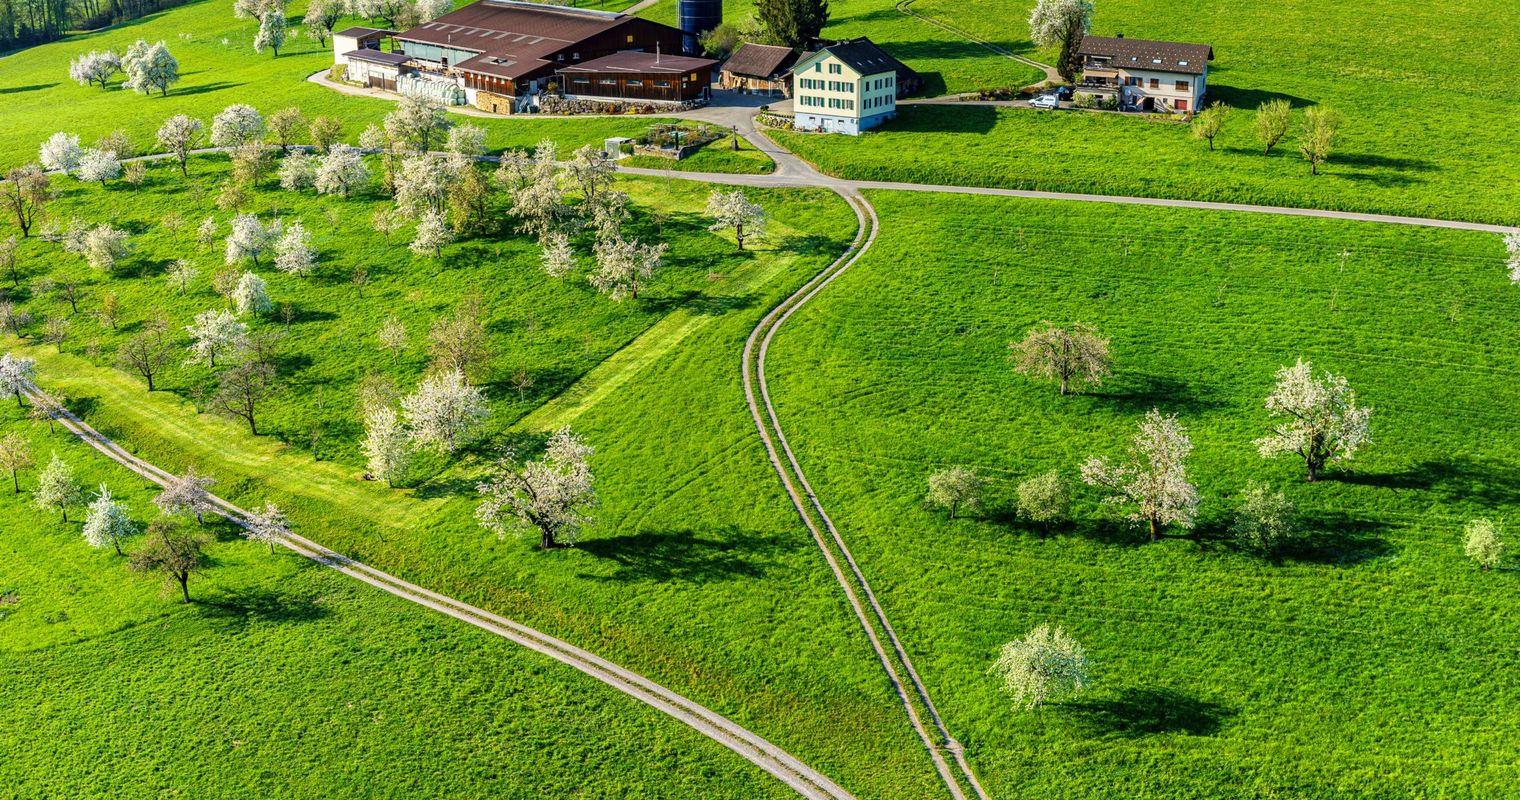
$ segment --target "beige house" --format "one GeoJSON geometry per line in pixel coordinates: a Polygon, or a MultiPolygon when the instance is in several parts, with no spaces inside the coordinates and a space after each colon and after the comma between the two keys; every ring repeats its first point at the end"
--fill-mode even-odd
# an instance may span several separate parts
{"type": "Polygon", "coordinates": [[[1101,98],[1116,98],[1120,109],[1152,112],[1190,114],[1200,109],[1207,90],[1208,62],[1214,58],[1210,45],[1133,39],[1121,35],[1114,37],[1085,36],[1075,52],[1082,74],[1074,89],[1077,94],[1095,95],[1101,98]]]}
{"type": "Polygon", "coordinates": [[[857,135],[895,116],[899,85],[899,71],[908,69],[867,39],[861,38],[825,47],[799,60],[792,70],[795,124],[798,129],[857,135]]]}

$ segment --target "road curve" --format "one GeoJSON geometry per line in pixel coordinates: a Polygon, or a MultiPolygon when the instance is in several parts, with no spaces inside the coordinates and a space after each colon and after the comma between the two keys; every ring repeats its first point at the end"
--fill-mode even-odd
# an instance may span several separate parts
{"type": "MultiPolygon", "coordinates": [[[[676,719],[736,753],[810,800],[855,800],[849,792],[782,749],[723,716],[644,677],[557,638],[495,614],[410,583],[346,557],[292,532],[281,538],[279,543],[300,555],[388,593],[475,626],[575,668],[676,719]]],[[[130,453],[66,409],[54,407],[56,421],[102,454],[155,484],[163,485],[175,476],[130,453]]],[[[223,515],[243,527],[249,513],[217,496],[211,499],[223,515]]],[[[35,389],[25,392],[34,403],[39,400],[35,389]]]]}
{"type": "Polygon", "coordinates": [[[858,261],[875,241],[879,225],[874,208],[859,192],[839,192],[857,214],[859,225],[854,241],[838,259],[770,311],[751,332],[743,349],[742,375],[746,401],[771,462],[795,508],[828,563],[901,702],[917,735],[924,745],[951,796],[957,800],[971,797],[987,800],[987,796],[965,758],[963,748],[950,733],[858,563],[810,485],[785,436],[771,400],[766,382],[765,363],[772,338],[789,317],[858,261]],[[931,734],[922,718],[927,717],[935,730],[931,734]],[[946,752],[954,766],[946,762],[946,752]]]}

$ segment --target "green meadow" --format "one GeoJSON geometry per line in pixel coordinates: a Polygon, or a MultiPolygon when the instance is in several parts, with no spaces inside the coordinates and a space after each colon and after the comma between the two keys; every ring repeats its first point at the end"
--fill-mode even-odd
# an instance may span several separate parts
{"type": "Polygon", "coordinates": [[[1477,571],[1462,555],[1461,527],[1474,517],[1512,518],[1520,507],[1515,344],[1516,290],[1506,278],[1497,236],[1240,214],[944,196],[927,212],[921,194],[872,193],[884,223],[876,247],[781,329],[767,370],[780,418],[816,491],[842,528],[955,732],[995,797],[1486,797],[1507,794],[1518,773],[1506,753],[1516,727],[1516,574],[1477,571]],[[1196,535],[1176,531],[1155,545],[1099,504],[1100,494],[1077,483],[1077,466],[1090,455],[1120,456],[1140,417],[1151,408],[1178,415],[1196,445],[1189,471],[1204,496],[1196,535]],[[1314,485],[1304,482],[1302,462],[1259,458],[1251,440],[1268,432],[1264,401],[1277,368],[1300,357],[1348,377],[1361,402],[1374,408],[1372,445],[1347,468],[1314,485]],[[1062,625],[1087,647],[1093,665],[1090,691],[1034,712],[1015,711],[986,671],[1001,644],[1044,622],[1062,625]],[[1086,395],[1066,396],[1012,372],[1007,345],[1042,320],[1090,323],[1112,339],[1116,374],[1086,395]],[[1240,551],[1225,534],[1239,494],[1249,481],[1269,481],[1296,501],[1309,529],[1308,541],[1274,561],[1240,551]],[[1048,533],[1013,516],[1016,482],[1052,468],[1075,485],[1075,521],[1048,533]],[[990,481],[985,511],[953,522],[923,503],[927,474],[946,465],[970,465],[990,481]]]}

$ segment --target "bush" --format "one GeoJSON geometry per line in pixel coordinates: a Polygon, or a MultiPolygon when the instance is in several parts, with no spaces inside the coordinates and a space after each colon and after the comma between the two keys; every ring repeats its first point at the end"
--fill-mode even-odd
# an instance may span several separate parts
{"type": "Polygon", "coordinates": [[[1243,493],[1241,501],[1235,512],[1235,518],[1231,530],[1236,540],[1243,548],[1267,555],[1274,554],[1301,537],[1301,529],[1295,505],[1281,492],[1274,492],[1269,485],[1251,483],[1243,493]]]}

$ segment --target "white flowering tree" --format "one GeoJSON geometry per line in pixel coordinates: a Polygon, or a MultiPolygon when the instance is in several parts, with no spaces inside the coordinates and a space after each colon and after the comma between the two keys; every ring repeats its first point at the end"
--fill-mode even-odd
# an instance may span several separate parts
{"type": "Polygon", "coordinates": [[[33,503],[37,508],[45,510],[57,509],[61,512],[63,521],[68,523],[68,508],[84,504],[85,498],[84,490],[77,480],[73,468],[59,457],[55,451],[52,455],[49,463],[39,475],[37,488],[33,495],[33,503]]]}
{"type": "Polygon", "coordinates": [[[295,191],[312,187],[315,183],[318,159],[303,152],[294,152],[281,159],[278,174],[281,187],[288,191],[295,191]]]}
{"type": "Polygon", "coordinates": [[[1056,66],[1062,77],[1071,81],[1079,70],[1076,61],[1076,48],[1090,29],[1094,6],[1093,0],[1037,0],[1028,20],[1031,41],[1040,47],[1060,47],[1060,56],[1056,66]]]}
{"type": "Polygon", "coordinates": [[[397,108],[384,118],[384,129],[394,146],[403,146],[414,152],[426,153],[441,141],[450,124],[445,116],[443,106],[435,99],[407,94],[401,98],[397,108]]]}
{"type": "Polygon", "coordinates": [[[284,227],[277,219],[267,224],[261,223],[256,216],[250,213],[242,213],[234,216],[225,244],[225,263],[230,266],[238,263],[245,259],[251,259],[255,265],[259,265],[259,256],[271,247],[281,236],[284,227]]]}
{"type": "Polygon", "coordinates": [[[419,22],[427,22],[450,12],[453,8],[451,0],[416,0],[415,11],[419,22]]]}
{"type": "Polygon", "coordinates": [[[410,251],[419,256],[431,256],[436,259],[441,257],[442,248],[454,241],[454,233],[448,222],[446,212],[429,210],[424,212],[417,226],[413,240],[409,245],[410,251]]]}
{"type": "Polygon", "coordinates": [[[1299,359],[1294,366],[1279,368],[1276,385],[1264,403],[1274,421],[1273,433],[1255,442],[1262,457],[1268,458],[1291,453],[1303,459],[1307,468],[1307,481],[1314,482],[1327,465],[1351,460],[1359,449],[1370,443],[1370,420],[1373,409],[1358,406],[1356,396],[1345,377],[1325,372],[1315,378],[1311,363],[1299,359]]]}
{"type": "Polygon", "coordinates": [[[121,61],[126,76],[122,87],[144,94],[149,94],[158,90],[162,96],[166,96],[169,87],[178,82],[180,78],[178,62],[162,40],[151,45],[140,39],[127,50],[121,61]]]}
{"type": "Polygon", "coordinates": [[[541,261],[545,273],[552,277],[559,278],[565,277],[575,270],[577,263],[575,254],[568,236],[563,233],[552,233],[542,242],[541,261]]]}
{"type": "Polygon", "coordinates": [[[192,324],[184,328],[191,336],[189,363],[205,363],[214,369],[217,365],[217,357],[246,347],[249,328],[231,312],[225,309],[203,311],[196,316],[192,324]]]}
{"type": "Polygon", "coordinates": [[[77,170],[76,175],[80,180],[88,182],[97,182],[103,185],[108,181],[119,178],[122,174],[122,166],[115,153],[109,150],[93,148],[86,148],[82,155],[77,170]]]}
{"type": "Polygon", "coordinates": [[[315,189],[322,194],[334,194],[344,197],[349,197],[365,185],[369,179],[369,172],[360,152],[347,144],[335,143],[320,160],[315,173],[315,189]]]}
{"type": "Polygon", "coordinates": [[[398,209],[415,218],[429,211],[443,211],[452,177],[447,164],[440,158],[424,155],[405,159],[395,178],[395,198],[398,209]]]}
{"type": "Polygon", "coordinates": [[[305,35],[320,46],[324,47],[336,24],[347,12],[346,3],[342,0],[310,0],[301,23],[305,30],[305,35]]]}
{"type": "Polygon", "coordinates": [[[419,444],[433,447],[452,453],[479,437],[490,412],[483,393],[479,388],[469,384],[460,370],[432,374],[424,379],[415,392],[401,399],[402,412],[413,439],[419,444]]]}
{"type": "Polygon", "coordinates": [[[287,515],[271,501],[266,501],[263,507],[249,512],[243,525],[246,538],[252,541],[264,543],[272,554],[275,545],[291,533],[287,515]]]}
{"type": "Polygon", "coordinates": [[[367,416],[365,422],[365,435],[360,448],[365,455],[367,472],[372,479],[384,481],[393,488],[405,481],[413,454],[413,443],[396,410],[386,405],[373,409],[367,416]]]}
{"type": "Polygon", "coordinates": [[[0,471],[9,474],[13,481],[13,493],[20,495],[19,472],[34,468],[35,464],[31,448],[26,438],[15,430],[0,438],[0,471]]]}
{"type": "Polygon", "coordinates": [[[262,139],[266,131],[265,124],[262,116],[254,107],[244,104],[234,104],[228,106],[213,118],[210,139],[212,144],[218,147],[237,148],[249,142],[262,139]]]}
{"type": "Polygon", "coordinates": [[[735,189],[730,192],[715,190],[710,194],[707,206],[707,213],[715,220],[709,230],[716,231],[733,230],[739,249],[744,250],[746,237],[763,237],[768,216],[765,210],[760,204],[749,201],[742,189],[735,189]]]}
{"type": "Polygon", "coordinates": [[[124,555],[121,549],[121,542],[139,532],[136,524],[130,519],[126,507],[115,499],[106,485],[102,483],[93,501],[88,505],[82,532],[87,543],[95,548],[113,547],[117,555],[124,555]]]}
{"type": "Polygon", "coordinates": [[[77,135],[57,132],[42,143],[39,150],[39,161],[45,170],[60,171],[68,174],[79,168],[83,152],[77,135]]]}
{"type": "Polygon", "coordinates": [[[283,236],[275,243],[275,267],[280,271],[291,275],[307,276],[315,269],[318,254],[310,243],[310,235],[300,222],[296,221],[286,227],[283,236]]]}
{"type": "Polygon", "coordinates": [[[935,472],[928,478],[928,492],[926,498],[930,504],[947,509],[951,519],[955,519],[961,510],[974,511],[980,508],[985,485],[985,481],[971,469],[957,466],[935,472]]]}
{"type": "Polygon", "coordinates": [[[511,532],[531,531],[539,534],[541,547],[546,550],[574,544],[580,531],[593,520],[590,513],[598,504],[589,463],[593,449],[565,426],[551,435],[542,458],[521,463],[511,451],[501,461],[494,476],[476,487],[484,499],[477,508],[477,518],[482,526],[502,537],[511,532]]]}
{"type": "Polygon", "coordinates": [[[101,224],[88,230],[83,237],[83,254],[88,264],[95,269],[109,273],[114,269],[118,261],[131,252],[130,234],[126,231],[114,228],[107,224],[101,224]]]}
{"type": "Polygon", "coordinates": [[[157,142],[163,150],[173,154],[184,176],[188,176],[188,157],[200,138],[204,123],[199,119],[183,114],[176,114],[165,121],[157,131],[157,142]]]}
{"type": "Polygon", "coordinates": [[[79,56],[70,61],[70,77],[82,86],[87,86],[99,83],[102,89],[106,88],[108,80],[122,70],[121,58],[112,51],[108,50],[103,52],[93,51],[79,56]]]}
{"type": "Polygon", "coordinates": [[[479,126],[466,123],[450,128],[447,135],[445,149],[453,161],[466,165],[486,152],[486,130],[479,126]]]}
{"type": "Polygon", "coordinates": [[[262,53],[266,49],[270,49],[275,57],[278,57],[278,50],[285,43],[286,35],[286,21],[283,9],[271,8],[263,13],[260,18],[260,26],[254,40],[253,45],[255,52],[262,53]]]}
{"type": "Polygon", "coordinates": [[[1060,627],[1041,623],[1022,639],[1011,641],[1003,645],[988,673],[1000,679],[1003,690],[1011,695],[1016,706],[1026,709],[1035,709],[1048,701],[1079,692],[1088,686],[1090,663],[1083,647],[1060,627]]]}
{"type": "Polygon", "coordinates": [[[273,309],[273,304],[268,296],[266,282],[258,275],[250,271],[244,271],[230,295],[239,316],[248,314],[261,315],[268,313],[273,309]]]}
{"type": "Polygon", "coordinates": [[[1198,492],[1187,476],[1186,460],[1192,449],[1191,441],[1175,415],[1164,416],[1153,408],[1143,419],[1123,461],[1111,463],[1101,458],[1090,458],[1081,468],[1082,479],[1088,484],[1108,489],[1112,492],[1103,502],[1128,509],[1126,516],[1132,523],[1147,525],[1151,541],[1156,541],[1163,527],[1173,525],[1185,529],[1193,528],[1199,500],[1198,492]]]}
{"type": "Polygon", "coordinates": [[[15,356],[8,352],[0,356],[0,395],[13,395],[17,402],[18,407],[23,407],[23,394],[31,388],[35,375],[35,360],[28,358],[15,356]]]}
{"type": "Polygon", "coordinates": [[[1099,385],[1112,371],[1112,360],[1108,340],[1088,325],[1079,322],[1065,328],[1045,320],[1039,327],[1030,330],[1022,341],[1009,343],[1010,357],[1018,373],[1058,383],[1060,394],[1066,396],[1074,385],[1078,389],[1099,385]]]}
{"type": "Polygon", "coordinates": [[[617,236],[599,241],[595,247],[596,265],[588,279],[592,285],[615,301],[620,301],[626,298],[637,299],[639,289],[648,282],[663,264],[663,258],[668,249],[667,244],[643,245],[636,239],[630,240],[617,236]]]}
{"type": "Polygon", "coordinates": [[[216,481],[208,476],[200,475],[192,465],[183,475],[172,477],[153,501],[155,505],[164,515],[193,515],[198,523],[204,523],[204,513],[216,510],[216,506],[209,491],[209,487],[216,485],[216,481]]]}
{"type": "Polygon", "coordinates": [[[1464,528],[1464,549],[1466,556],[1487,571],[1502,564],[1506,548],[1505,536],[1501,525],[1485,518],[1471,520],[1464,528]]]}

